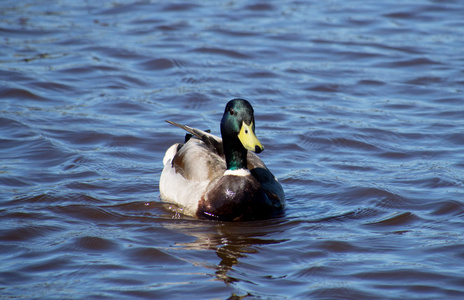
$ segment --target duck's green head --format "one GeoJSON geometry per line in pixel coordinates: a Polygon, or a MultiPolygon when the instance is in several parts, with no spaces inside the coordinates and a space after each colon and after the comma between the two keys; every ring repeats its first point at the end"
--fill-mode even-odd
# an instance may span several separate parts
{"type": "Polygon", "coordinates": [[[254,113],[252,106],[247,100],[241,99],[233,99],[227,103],[221,123],[221,132],[224,143],[224,145],[232,146],[234,142],[238,140],[245,149],[259,153],[264,150],[264,148],[258,139],[255,134],[254,113]]]}

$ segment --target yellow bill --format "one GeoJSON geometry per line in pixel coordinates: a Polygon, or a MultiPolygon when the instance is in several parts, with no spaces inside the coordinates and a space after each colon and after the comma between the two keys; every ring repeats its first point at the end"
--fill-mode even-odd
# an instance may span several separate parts
{"type": "Polygon", "coordinates": [[[264,150],[264,148],[256,136],[253,129],[253,122],[251,122],[249,126],[244,122],[242,122],[241,130],[240,131],[238,135],[239,139],[244,147],[245,149],[259,153],[264,150]]]}

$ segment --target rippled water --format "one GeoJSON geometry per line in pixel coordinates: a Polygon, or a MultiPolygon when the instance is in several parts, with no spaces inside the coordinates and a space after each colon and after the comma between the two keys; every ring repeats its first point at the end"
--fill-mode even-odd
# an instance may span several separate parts
{"type": "Polygon", "coordinates": [[[280,1],[60,1],[1,1],[0,6],[0,242],[0,298],[28,298],[267,299],[462,299],[464,295],[464,96],[464,4],[460,1],[280,1]],[[165,149],[183,138],[184,133],[163,121],[171,120],[219,133],[219,122],[226,102],[235,97],[247,98],[255,108],[257,133],[266,149],[260,156],[280,180],[287,195],[286,216],[259,222],[228,223],[206,222],[178,215],[160,202],[158,184],[165,149]]]}

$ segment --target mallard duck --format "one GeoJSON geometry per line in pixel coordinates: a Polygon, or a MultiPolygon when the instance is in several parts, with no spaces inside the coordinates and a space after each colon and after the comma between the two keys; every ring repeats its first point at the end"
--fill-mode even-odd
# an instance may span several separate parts
{"type": "Polygon", "coordinates": [[[221,131],[222,139],[207,132],[170,121],[166,121],[191,133],[186,136],[185,143],[176,143],[167,150],[163,160],[164,166],[160,180],[160,195],[163,201],[174,203],[182,208],[182,213],[202,219],[209,219],[225,221],[252,220],[269,218],[283,211],[285,200],[284,192],[281,185],[258,156],[250,151],[259,153],[265,149],[255,135],[254,111],[250,103],[243,99],[233,99],[227,103],[221,122],[221,131]]]}

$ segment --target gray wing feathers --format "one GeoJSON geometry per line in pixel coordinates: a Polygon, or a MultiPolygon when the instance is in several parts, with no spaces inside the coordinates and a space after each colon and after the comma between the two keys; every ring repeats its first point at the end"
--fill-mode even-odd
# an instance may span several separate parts
{"type": "Polygon", "coordinates": [[[184,125],[171,121],[166,120],[167,123],[171,124],[180,128],[190,133],[197,138],[203,141],[207,146],[215,151],[218,155],[223,156],[224,154],[222,144],[222,139],[211,134],[205,131],[194,128],[184,125]]]}

